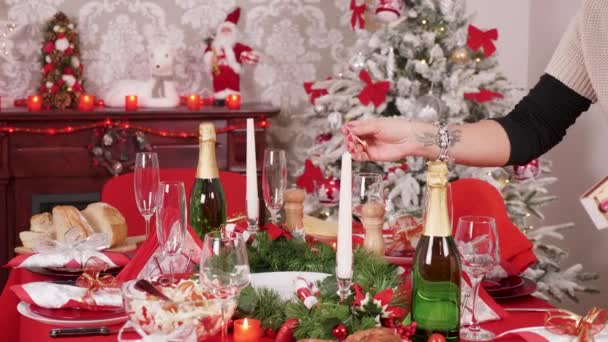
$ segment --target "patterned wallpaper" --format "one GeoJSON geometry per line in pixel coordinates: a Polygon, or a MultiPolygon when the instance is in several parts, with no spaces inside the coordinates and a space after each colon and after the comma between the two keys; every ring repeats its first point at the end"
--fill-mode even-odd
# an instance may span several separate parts
{"type": "Polygon", "coordinates": [[[242,13],[239,25],[242,41],[254,47],[262,57],[258,67],[247,67],[242,80],[244,99],[270,102],[282,108],[284,117],[300,111],[308,104],[302,86],[302,82],[318,79],[334,73],[333,66],[338,59],[345,58],[355,38],[349,27],[345,14],[350,0],[96,0],[0,0],[0,31],[9,23],[17,24],[17,28],[9,41],[0,34],[0,47],[3,38],[8,47],[6,54],[0,51],[0,96],[22,97],[35,89],[39,74],[39,52],[42,24],[60,9],[78,22],[80,32],[88,91],[99,94],[116,80],[124,78],[145,78],[149,73],[145,50],[148,43],[160,37],[168,38],[178,51],[175,68],[181,93],[195,92],[210,87],[210,80],[203,67],[203,41],[225,17],[226,13],[236,6],[241,6],[242,13]]]}

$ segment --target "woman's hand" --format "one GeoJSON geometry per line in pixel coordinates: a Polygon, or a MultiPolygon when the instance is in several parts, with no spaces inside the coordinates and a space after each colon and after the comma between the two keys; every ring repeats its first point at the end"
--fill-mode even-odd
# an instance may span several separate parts
{"type": "Polygon", "coordinates": [[[418,155],[424,144],[418,141],[414,129],[416,124],[405,119],[399,118],[376,118],[349,122],[343,126],[342,131],[345,137],[345,144],[346,148],[352,155],[355,160],[362,161],[395,161],[408,156],[418,155]]]}

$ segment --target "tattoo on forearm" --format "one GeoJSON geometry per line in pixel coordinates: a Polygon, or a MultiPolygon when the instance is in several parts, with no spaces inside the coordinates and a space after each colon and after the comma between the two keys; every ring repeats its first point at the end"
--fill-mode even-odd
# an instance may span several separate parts
{"type": "MultiPolygon", "coordinates": [[[[435,133],[428,132],[424,132],[421,134],[417,134],[416,137],[417,141],[421,143],[426,147],[435,146],[440,147],[439,135],[435,133]]],[[[462,133],[460,129],[449,129],[449,135],[450,147],[453,147],[457,143],[461,141],[462,133]]]]}

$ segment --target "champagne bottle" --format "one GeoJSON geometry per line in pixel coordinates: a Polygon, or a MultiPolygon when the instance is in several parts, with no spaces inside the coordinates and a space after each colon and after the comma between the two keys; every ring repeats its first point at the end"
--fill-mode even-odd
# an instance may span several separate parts
{"type": "Polygon", "coordinates": [[[226,222],[226,206],[225,195],[220,180],[215,151],[216,139],[215,127],[212,123],[204,122],[199,125],[199,157],[195,180],[191,194],[189,208],[190,212],[189,223],[202,240],[205,234],[212,231],[217,230],[226,222]]]}
{"type": "Polygon", "coordinates": [[[443,161],[428,162],[427,177],[427,201],[423,234],[417,245],[413,268],[412,311],[412,319],[417,322],[417,329],[412,341],[426,342],[429,336],[437,333],[443,335],[446,341],[459,341],[461,264],[456,244],[452,236],[452,230],[448,210],[448,198],[447,194],[448,178],[448,171],[447,166],[443,161]]]}

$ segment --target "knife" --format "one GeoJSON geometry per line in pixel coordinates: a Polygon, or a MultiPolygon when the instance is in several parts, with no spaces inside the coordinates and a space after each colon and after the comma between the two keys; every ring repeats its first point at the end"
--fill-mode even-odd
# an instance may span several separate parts
{"type": "Polygon", "coordinates": [[[68,337],[91,336],[99,336],[97,335],[107,336],[118,332],[118,330],[111,330],[106,327],[92,327],[90,328],[55,328],[51,329],[49,334],[51,338],[64,337],[68,337]]]}

